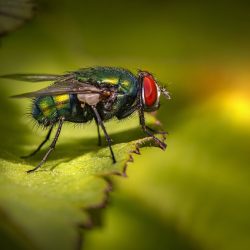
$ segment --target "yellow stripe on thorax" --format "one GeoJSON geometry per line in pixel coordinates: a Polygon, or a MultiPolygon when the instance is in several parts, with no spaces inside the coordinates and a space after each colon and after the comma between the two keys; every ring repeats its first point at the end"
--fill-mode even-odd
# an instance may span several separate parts
{"type": "Polygon", "coordinates": [[[113,85],[118,83],[119,82],[119,78],[105,78],[107,79],[102,79],[102,82],[105,83],[109,84],[113,84],[113,85]]]}

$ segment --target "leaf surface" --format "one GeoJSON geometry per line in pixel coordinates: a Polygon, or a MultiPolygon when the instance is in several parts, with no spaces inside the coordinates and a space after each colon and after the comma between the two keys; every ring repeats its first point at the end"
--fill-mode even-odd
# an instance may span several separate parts
{"type": "MultiPolygon", "coordinates": [[[[35,167],[45,153],[48,146],[47,144],[34,158],[24,160],[20,159],[19,155],[26,154],[35,149],[44,136],[40,134],[39,130],[33,131],[29,128],[25,119],[19,121],[15,115],[15,108],[8,116],[3,109],[1,115],[6,117],[1,124],[0,167],[0,236],[8,248],[17,249],[74,249],[81,244],[81,228],[91,226],[92,221],[88,211],[92,208],[102,208],[107,200],[108,193],[111,189],[111,184],[106,177],[113,174],[124,175],[127,163],[132,160],[132,152],[138,152],[138,147],[152,143],[150,138],[145,138],[138,127],[138,118],[129,119],[123,123],[111,122],[107,127],[114,141],[113,149],[118,162],[114,165],[110,156],[110,152],[103,138],[103,147],[97,147],[97,133],[94,124],[88,124],[80,129],[65,125],[55,150],[45,165],[38,171],[28,175],[26,171],[35,167]]],[[[12,106],[7,100],[3,105],[12,106]]],[[[154,123],[155,119],[151,117],[149,123],[154,123]]],[[[45,130],[42,134],[46,134],[45,130]]]]}

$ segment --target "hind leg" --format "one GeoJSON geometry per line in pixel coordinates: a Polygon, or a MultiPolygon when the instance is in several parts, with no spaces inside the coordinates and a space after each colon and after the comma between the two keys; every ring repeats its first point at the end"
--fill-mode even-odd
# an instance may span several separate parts
{"type": "Polygon", "coordinates": [[[35,151],[31,152],[30,154],[25,156],[21,156],[21,158],[25,158],[23,159],[28,158],[33,156],[38,152],[39,152],[42,147],[50,138],[54,125],[52,125],[49,130],[44,140],[38,147],[35,151]]]}
{"type": "Polygon", "coordinates": [[[55,148],[56,144],[60,134],[61,130],[64,120],[63,116],[62,118],[59,119],[59,124],[57,129],[56,134],[47,152],[41,161],[35,168],[28,171],[26,172],[29,173],[36,171],[38,169],[44,164],[51,153],[55,148]]]}

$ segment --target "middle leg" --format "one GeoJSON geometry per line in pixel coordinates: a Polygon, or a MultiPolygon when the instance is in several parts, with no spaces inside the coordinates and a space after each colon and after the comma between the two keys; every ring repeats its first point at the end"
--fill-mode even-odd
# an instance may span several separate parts
{"type": "Polygon", "coordinates": [[[98,138],[98,146],[101,146],[102,142],[101,141],[101,137],[99,125],[96,117],[94,117],[97,128],[98,138]]]}
{"type": "Polygon", "coordinates": [[[110,150],[113,162],[114,163],[116,163],[116,161],[113,151],[111,144],[112,141],[110,137],[107,132],[102,120],[95,106],[91,106],[92,109],[95,115],[96,119],[98,123],[98,125],[100,125],[103,131],[107,142],[110,150]]]}

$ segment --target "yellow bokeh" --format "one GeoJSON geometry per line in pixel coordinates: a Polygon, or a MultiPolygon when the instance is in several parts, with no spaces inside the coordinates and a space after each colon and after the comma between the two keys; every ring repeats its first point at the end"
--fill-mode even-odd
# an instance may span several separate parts
{"type": "Polygon", "coordinates": [[[250,94],[242,91],[234,91],[220,95],[219,96],[220,103],[222,112],[235,123],[241,125],[249,125],[250,123],[250,94]]]}

